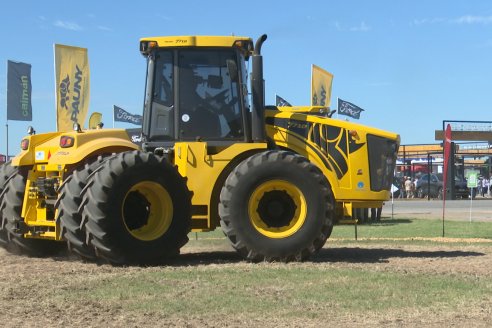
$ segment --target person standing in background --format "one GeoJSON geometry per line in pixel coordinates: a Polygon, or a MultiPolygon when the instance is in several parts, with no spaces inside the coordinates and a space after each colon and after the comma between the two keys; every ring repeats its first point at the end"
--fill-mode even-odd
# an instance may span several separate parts
{"type": "Polygon", "coordinates": [[[489,196],[490,186],[490,179],[485,177],[484,176],[483,185],[483,195],[489,196]]]}
{"type": "Polygon", "coordinates": [[[413,183],[410,177],[407,177],[407,180],[405,182],[405,187],[406,197],[407,199],[412,198],[413,198],[413,183]]]}

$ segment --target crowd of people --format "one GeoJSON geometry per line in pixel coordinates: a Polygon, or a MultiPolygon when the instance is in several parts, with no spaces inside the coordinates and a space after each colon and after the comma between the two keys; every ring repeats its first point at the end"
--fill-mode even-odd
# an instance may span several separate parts
{"type": "Polygon", "coordinates": [[[417,178],[412,179],[411,177],[404,176],[402,180],[401,181],[400,189],[399,198],[415,198],[416,196],[415,192],[416,190],[417,182],[417,178]]]}
{"type": "MultiPolygon", "coordinates": [[[[409,176],[404,176],[400,182],[398,198],[417,198],[416,188],[417,188],[418,177],[413,178],[409,176]]],[[[492,198],[492,179],[484,176],[480,176],[477,181],[477,188],[473,188],[473,197],[480,196],[484,198],[492,198]]]]}

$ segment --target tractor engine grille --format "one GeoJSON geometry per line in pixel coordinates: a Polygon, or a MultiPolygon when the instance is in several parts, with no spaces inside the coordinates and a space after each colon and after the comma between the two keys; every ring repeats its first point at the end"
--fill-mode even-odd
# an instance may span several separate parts
{"type": "Polygon", "coordinates": [[[368,135],[367,137],[369,166],[370,172],[371,190],[374,191],[390,190],[394,174],[396,162],[398,146],[396,141],[373,135],[368,135]]]}

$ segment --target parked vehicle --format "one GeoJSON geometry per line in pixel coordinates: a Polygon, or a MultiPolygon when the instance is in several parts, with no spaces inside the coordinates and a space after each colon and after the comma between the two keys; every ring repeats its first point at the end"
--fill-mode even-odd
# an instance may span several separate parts
{"type": "MultiPolygon", "coordinates": [[[[443,178],[441,174],[430,174],[430,184],[429,181],[429,174],[424,174],[418,179],[416,187],[416,191],[417,197],[422,198],[426,197],[430,194],[430,198],[434,198],[443,199],[442,187],[443,189],[443,178]]],[[[466,180],[460,177],[455,176],[455,183],[454,190],[456,198],[468,198],[470,193],[467,184],[466,180]]]]}
{"type": "Polygon", "coordinates": [[[470,189],[468,188],[466,179],[465,179],[461,177],[455,176],[455,187],[454,191],[457,198],[461,198],[466,199],[464,198],[469,198],[470,194],[470,189]]]}
{"type": "Polygon", "coordinates": [[[425,198],[428,194],[432,198],[442,199],[442,191],[443,185],[442,180],[440,180],[436,174],[424,174],[418,179],[416,187],[416,194],[418,198],[425,198]],[[430,179],[430,184],[429,182],[430,179]]]}

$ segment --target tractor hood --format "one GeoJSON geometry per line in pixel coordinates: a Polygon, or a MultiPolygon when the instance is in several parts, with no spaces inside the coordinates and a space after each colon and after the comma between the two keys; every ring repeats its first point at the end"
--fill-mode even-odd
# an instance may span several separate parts
{"type": "Polygon", "coordinates": [[[98,129],[79,132],[75,131],[57,132],[26,136],[22,141],[21,146],[22,150],[12,161],[12,166],[20,166],[40,164],[64,165],[77,163],[93,153],[111,153],[123,148],[126,149],[138,149],[138,146],[131,142],[126,130],[120,129],[98,129]]]}

